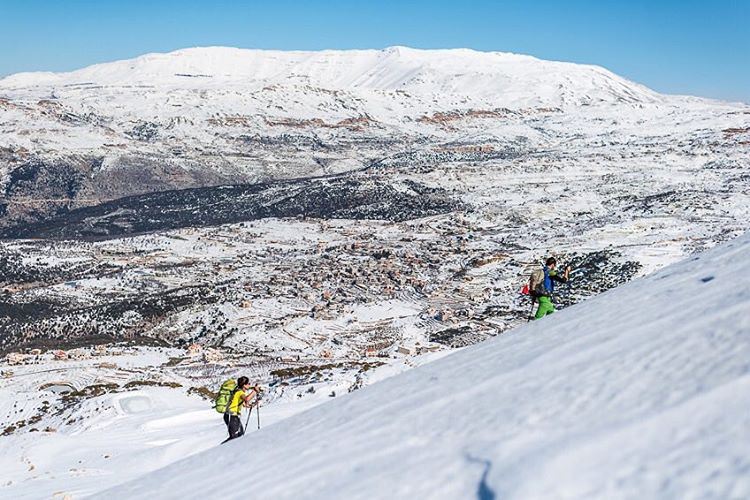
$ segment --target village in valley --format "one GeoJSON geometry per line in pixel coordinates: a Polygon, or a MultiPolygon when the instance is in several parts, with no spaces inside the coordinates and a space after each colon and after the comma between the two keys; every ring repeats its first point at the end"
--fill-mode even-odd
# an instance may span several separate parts
{"type": "MultiPolygon", "coordinates": [[[[9,410],[0,424],[6,435],[27,430],[65,427],[71,419],[42,409],[64,406],[69,414],[89,399],[154,386],[171,388],[209,409],[217,384],[241,370],[266,388],[265,402],[305,399],[320,391],[330,396],[356,390],[372,378],[399,371],[497,334],[527,320],[529,301],[519,293],[529,266],[534,264],[534,251],[509,251],[493,239],[497,227],[471,214],[448,214],[401,222],[360,220],[266,219],[206,228],[194,228],[93,242],[22,240],[3,244],[7,272],[18,279],[5,283],[3,390],[28,390],[35,394],[9,410]]],[[[616,254],[598,251],[581,260],[581,271],[598,275],[589,286],[609,287],[628,278],[619,274],[616,254]],[[607,262],[613,270],[597,273],[607,262]]],[[[584,289],[566,298],[572,302],[592,291],[584,289]]],[[[631,263],[628,272],[634,274],[641,267],[631,263]]]]}

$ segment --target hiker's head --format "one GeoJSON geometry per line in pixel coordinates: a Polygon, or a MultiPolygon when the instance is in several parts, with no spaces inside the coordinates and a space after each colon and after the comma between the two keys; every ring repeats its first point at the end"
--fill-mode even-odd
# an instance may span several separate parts
{"type": "Polygon", "coordinates": [[[546,261],[546,266],[551,269],[553,269],[555,268],[557,263],[555,258],[553,257],[549,257],[546,261]]]}
{"type": "Polygon", "coordinates": [[[245,389],[249,388],[250,384],[249,382],[249,378],[245,376],[242,376],[238,378],[237,383],[238,387],[245,389]]]}

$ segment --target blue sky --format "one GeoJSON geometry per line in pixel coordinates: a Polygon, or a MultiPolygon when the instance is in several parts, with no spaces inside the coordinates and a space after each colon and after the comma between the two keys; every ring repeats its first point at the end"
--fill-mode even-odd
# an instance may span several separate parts
{"type": "Polygon", "coordinates": [[[0,75],[33,70],[70,70],[96,63],[187,47],[215,45],[274,49],[375,48],[398,45],[426,48],[468,47],[480,50],[497,50],[529,54],[548,59],[597,64],[662,92],[690,94],[750,102],[750,0],[695,0],[505,1],[468,0],[458,1],[267,0],[263,1],[189,0],[0,0],[0,75]]]}

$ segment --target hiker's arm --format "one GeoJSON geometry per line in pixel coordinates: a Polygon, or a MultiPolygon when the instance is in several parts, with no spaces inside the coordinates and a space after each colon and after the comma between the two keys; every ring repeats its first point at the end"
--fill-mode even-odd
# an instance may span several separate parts
{"type": "Polygon", "coordinates": [[[566,283],[568,280],[570,269],[568,266],[565,270],[563,275],[561,275],[555,272],[556,273],[550,273],[550,277],[551,279],[560,283],[566,283]]]}
{"type": "Polygon", "coordinates": [[[257,393],[254,388],[247,394],[243,397],[244,405],[246,407],[248,407],[252,405],[252,403],[251,399],[257,395],[257,393]]]}

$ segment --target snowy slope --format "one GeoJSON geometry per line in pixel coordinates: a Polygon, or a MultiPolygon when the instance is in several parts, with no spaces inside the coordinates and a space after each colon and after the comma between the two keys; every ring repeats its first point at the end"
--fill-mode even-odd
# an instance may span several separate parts
{"type": "MultiPolygon", "coordinates": [[[[78,499],[137,478],[189,456],[214,447],[226,438],[226,431],[210,400],[200,396],[194,389],[218,386],[229,374],[242,373],[265,385],[262,425],[269,425],[329,400],[337,394],[346,394],[353,383],[369,384],[445,355],[445,351],[435,352],[411,359],[393,359],[362,374],[336,366],[327,370],[325,377],[311,377],[306,384],[298,379],[290,384],[268,384],[261,363],[234,359],[225,367],[207,362],[200,356],[185,356],[185,350],[177,348],[121,347],[81,350],[66,360],[52,359],[52,352],[38,356],[31,363],[10,365],[0,364],[0,499],[18,499],[61,498],[78,499]]],[[[254,414],[249,431],[256,432],[254,414]]]]}
{"type": "Polygon", "coordinates": [[[750,270],[750,234],[739,239],[611,291],[545,319],[300,414],[226,446],[205,452],[98,496],[106,499],[154,496],[166,498],[400,498],[747,498],[750,494],[750,366],[750,284],[743,278],[750,270]],[[216,490],[217,478],[224,478],[233,473],[244,487],[216,490]]]}

